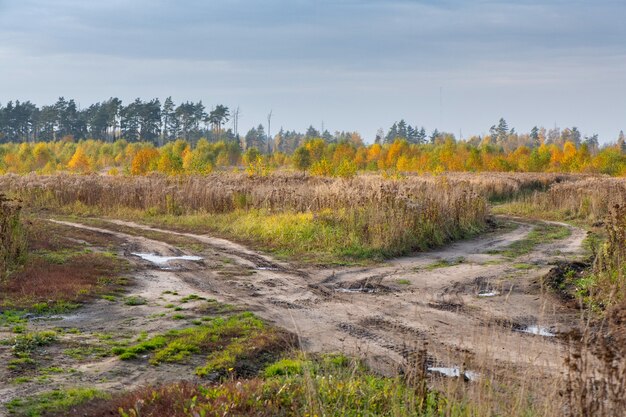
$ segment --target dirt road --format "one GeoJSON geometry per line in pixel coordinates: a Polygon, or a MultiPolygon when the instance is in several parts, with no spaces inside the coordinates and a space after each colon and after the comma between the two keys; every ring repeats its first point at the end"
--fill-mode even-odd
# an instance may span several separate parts
{"type": "MultiPolygon", "coordinates": [[[[97,232],[123,241],[118,254],[138,266],[130,294],[148,300],[148,304],[133,306],[98,299],[72,314],[29,323],[36,329],[61,328],[80,330],[75,334],[64,335],[79,346],[109,333],[133,339],[141,332],[154,333],[189,324],[173,321],[167,306],[191,294],[214,299],[248,310],[273,323],[298,335],[303,349],[308,352],[342,352],[364,357],[372,367],[383,372],[393,372],[407,363],[416,351],[426,347],[432,367],[461,367],[479,373],[489,370],[521,371],[541,368],[549,373],[559,372],[562,366],[563,345],[557,336],[578,321],[577,313],[561,304],[555,296],[542,288],[541,280],[555,261],[580,257],[585,231],[569,226],[569,237],[533,247],[528,254],[509,259],[498,251],[526,238],[535,225],[522,220],[500,219],[507,227],[484,235],[476,239],[458,242],[440,249],[394,260],[373,267],[311,268],[299,269],[234,243],[209,236],[174,232],[121,221],[99,221],[98,226],[67,222],[58,223],[97,232]],[[143,260],[147,254],[167,257],[198,256],[202,260],[174,259],[161,263],[159,259],[143,260]],[[174,237],[191,243],[181,246],[172,241],[174,237]]],[[[55,364],[75,368],[70,375],[49,375],[48,380],[62,385],[83,384],[109,390],[121,390],[152,382],[192,378],[192,371],[184,375],[172,365],[151,366],[145,363],[132,367],[113,356],[84,361],[77,366],[59,352],[50,352],[57,357],[55,364]]],[[[33,382],[24,386],[0,385],[0,403],[25,393],[34,393],[46,388],[33,382]]],[[[192,299],[187,305],[190,315],[194,304],[192,299]]]]}
{"type": "MultiPolygon", "coordinates": [[[[533,364],[556,370],[561,366],[560,342],[550,335],[567,330],[577,319],[576,313],[561,305],[555,297],[541,288],[540,280],[555,261],[580,256],[585,231],[565,225],[572,232],[567,238],[535,247],[530,253],[513,259],[506,258],[496,252],[526,237],[534,226],[520,220],[508,220],[511,230],[490,233],[477,239],[459,242],[441,249],[395,260],[378,267],[325,269],[297,269],[228,241],[207,236],[173,232],[120,221],[112,221],[110,228],[103,229],[76,224],[66,224],[112,234],[127,241],[134,252],[147,252],[165,256],[181,254],[180,250],[165,243],[116,231],[119,226],[166,234],[175,234],[198,241],[206,249],[192,254],[204,257],[203,263],[184,262],[185,270],[166,273],[187,284],[189,290],[249,309],[265,319],[299,335],[304,349],[311,352],[336,351],[366,355],[373,365],[383,368],[400,364],[427,341],[429,352],[437,363],[453,367],[471,359],[476,364],[497,361],[520,365],[533,364]],[[218,268],[226,260],[230,271],[218,268]]],[[[163,271],[155,270],[142,291],[149,299],[175,287],[176,279],[162,277],[163,271]]]]}

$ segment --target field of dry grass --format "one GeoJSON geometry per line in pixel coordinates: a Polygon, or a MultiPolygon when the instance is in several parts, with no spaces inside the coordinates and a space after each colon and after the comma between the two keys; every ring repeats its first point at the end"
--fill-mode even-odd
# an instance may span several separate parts
{"type": "Polygon", "coordinates": [[[202,177],[174,177],[156,176],[124,178],[101,176],[0,176],[0,187],[13,195],[22,199],[33,209],[44,208],[72,215],[104,215],[146,220],[152,223],[221,234],[227,238],[260,244],[265,248],[290,256],[297,255],[317,263],[385,258],[440,245],[446,242],[475,234],[485,229],[488,212],[485,196],[488,185],[471,183],[462,179],[427,177],[409,177],[398,180],[386,180],[378,176],[364,176],[349,180],[306,176],[295,174],[282,174],[269,177],[251,178],[237,173],[202,177]]]}
{"type": "MultiPolygon", "coordinates": [[[[125,271],[155,285],[160,273],[181,292],[201,289],[252,305],[267,300],[257,311],[288,327],[268,313],[289,314],[283,323],[300,321],[310,311],[321,332],[324,325],[345,337],[381,345],[376,352],[413,352],[407,345],[419,342],[431,364],[406,361],[400,376],[385,377],[366,369],[357,361],[343,357],[305,357],[279,349],[284,358],[275,363],[246,359],[249,338],[225,342],[221,352],[215,343],[198,342],[193,335],[209,331],[202,320],[204,298],[185,296],[179,300],[181,314],[168,315],[175,299],[170,290],[154,300],[142,294],[137,299],[148,304],[134,320],[148,327],[149,335],[115,347],[115,352],[144,352],[147,359],[133,358],[125,367],[139,372],[141,363],[166,354],[187,371],[199,365],[181,359],[204,354],[202,367],[219,362],[226,378],[143,386],[117,394],[69,390],[62,382],[58,403],[46,393],[13,403],[16,416],[53,403],[61,407],[54,415],[63,415],[70,408],[81,415],[161,416],[230,415],[289,415],[488,416],[621,415],[624,405],[626,346],[623,329],[626,293],[624,262],[626,242],[626,181],[612,178],[554,174],[456,174],[386,178],[374,175],[341,180],[284,173],[258,178],[231,174],[202,177],[0,176],[0,190],[20,199],[27,208],[28,261],[2,284],[1,307],[29,307],[52,299],[83,303],[95,312],[104,312],[93,296],[112,293],[119,300],[120,282],[102,277],[118,274],[120,247],[147,250],[159,241],[176,254],[180,248],[198,250],[199,246],[187,239],[204,237],[141,229],[129,223],[116,224],[83,216],[129,219],[185,232],[214,233],[297,259],[307,254],[313,259],[340,260],[334,250],[354,244],[349,256],[360,253],[363,259],[388,257],[443,244],[485,230],[491,201],[498,213],[565,221],[597,231],[600,240],[593,247],[594,260],[589,268],[575,273],[566,266],[559,271],[560,289],[524,282],[554,259],[567,256],[569,246],[575,242],[579,251],[584,232],[569,226],[551,224],[555,236],[549,238],[550,227],[525,222],[526,234],[504,227],[463,259],[448,254],[437,262],[408,264],[397,282],[387,280],[381,293],[353,293],[348,280],[382,274],[396,277],[399,263],[375,270],[347,269],[325,274],[310,267],[304,276],[280,264],[268,264],[266,256],[203,240],[212,249],[203,251],[205,266],[186,265],[181,271],[125,271]],[[495,273],[508,290],[503,314],[521,307],[515,303],[542,298],[577,330],[552,342],[505,328],[514,325],[497,317],[497,306],[475,294],[473,276],[495,273]],[[465,336],[469,349],[450,344],[449,356],[481,375],[477,382],[468,377],[435,379],[422,368],[433,365],[435,354],[442,358],[440,342],[463,332],[463,328],[444,330],[457,316],[469,329],[477,321],[476,334],[465,336]],[[527,352],[567,348],[564,379],[539,363],[509,362],[492,349],[502,338],[516,337],[527,352]],[[413,326],[425,321],[434,327],[424,313],[442,320],[444,340],[407,325],[396,328],[379,318],[384,311],[407,320],[411,316],[399,307],[407,300],[421,318],[413,326]],[[70,215],[93,226],[72,230],[66,226],[39,221],[37,216],[70,215]],[[292,288],[295,299],[279,300],[290,275],[298,284],[306,274],[309,286],[292,288]],[[554,300],[556,289],[583,301],[583,312],[554,300]],[[349,317],[367,313],[367,320],[345,327],[349,317]],[[442,298],[420,305],[420,297],[430,292],[442,298]],[[323,318],[313,303],[337,310],[323,318]],[[228,371],[242,366],[257,373],[242,376],[228,371]],[[497,250],[504,233],[518,240],[497,250]],[[334,321],[345,301],[347,316],[334,321]],[[438,280],[418,287],[424,275],[438,280]],[[451,274],[449,285],[434,288],[451,274]],[[407,337],[402,349],[394,337],[407,337]],[[301,300],[310,291],[313,305],[301,300]],[[334,284],[343,291],[329,296],[334,284]],[[493,315],[483,318],[483,304],[493,315]],[[569,317],[584,316],[579,324],[569,317]],[[259,288],[267,283],[267,295],[259,288]],[[175,329],[163,333],[163,325],[175,329]]],[[[112,320],[123,323],[127,315],[138,314],[111,301],[112,320]]],[[[88,315],[82,339],[101,337],[86,333],[96,318],[88,315]]],[[[227,323],[233,312],[206,323],[227,323]]],[[[56,337],[69,344],[71,338],[60,331],[56,337]]],[[[33,333],[47,347],[45,334],[33,333]]],[[[48,361],[34,351],[32,359],[48,361]]]]}

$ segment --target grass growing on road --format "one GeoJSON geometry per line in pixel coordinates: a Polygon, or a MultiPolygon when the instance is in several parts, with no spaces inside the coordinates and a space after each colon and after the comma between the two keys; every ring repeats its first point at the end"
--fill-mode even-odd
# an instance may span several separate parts
{"type": "Polygon", "coordinates": [[[525,238],[514,242],[505,248],[488,252],[494,254],[500,254],[508,258],[516,258],[520,256],[525,255],[531,252],[539,245],[549,243],[567,238],[571,235],[571,230],[569,227],[561,225],[549,223],[539,223],[534,228],[525,238]]]}
{"type": "Polygon", "coordinates": [[[293,343],[292,337],[271,327],[250,313],[240,313],[227,317],[211,317],[192,327],[178,330],[172,330],[163,334],[155,335],[134,345],[127,347],[114,348],[113,352],[124,360],[137,359],[139,355],[150,354],[149,362],[154,365],[165,363],[184,363],[193,355],[203,355],[206,359],[206,363],[196,369],[196,374],[201,377],[212,374],[218,376],[249,374],[251,369],[257,368],[278,352],[283,350],[293,343]]]}

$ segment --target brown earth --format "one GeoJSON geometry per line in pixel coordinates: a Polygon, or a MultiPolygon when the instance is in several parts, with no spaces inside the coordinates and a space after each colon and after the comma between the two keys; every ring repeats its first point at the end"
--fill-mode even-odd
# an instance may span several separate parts
{"type": "MultiPolygon", "coordinates": [[[[557,296],[541,286],[542,279],[557,261],[577,259],[582,256],[581,244],[586,235],[583,230],[570,226],[571,234],[568,238],[535,247],[530,253],[511,260],[494,252],[524,238],[533,228],[532,224],[520,219],[500,219],[510,227],[436,250],[393,260],[377,266],[327,269],[293,266],[229,241],[208,236],[174,232],[121,221],[101,221],[98,227],[69,222],[56,223],[86,230],[124,242],[118,252],[137,267],[129,293],[149,300],[146,305],[131,306],[102,299],[86,305],[72,314],[50,319],[31,320],[30,327],[35,330],[53,328],[78,329],[80,333],[64,335],[65,343],[89,346],[98,345],[98,334],[110,334],[119,339],[136,337],[142,330],[151,333],[189,326],[188,321],[203,314],[201,302],[194,301],[184,304],[186,320],[173,320],[167,305],[193,293],[251,311],[275,325],[297,334],[304,352],[342,352],[364,357],[373,368],[385,373],[394,373],[410,362],[413,353],[426,347],[432,366],[460,366],[480,373],[500,371],[512,374],[534,372],[538,369],[547,374],[558,374],[563,368],[564,345],[558,335],[569,331],[579,320],[577,311],[563,304],[557,296]],[[165,256],[195,255],[203,257],[201,261],[172,261],[164,268],[132,255],[138,251],[165,256]],[[158,234],[182,238],[194,243],[194,251],[155,239],[158,234]],[[521,332],[528,325],[543,326],[558,337],[547,337],[521,332]],[[129,228],[138,231],[132,235],[120,231],[129,228]]],[[[0,382],[0,402],[49,389],[53,386],[80,385],[110,390],[124,390],[148,383],[194,378],[191,370],[182,372],[179,365],[152,366],[145,362],[129,364],[114,357],[101,358],[89,356],[77,362],[52,345],[43,358],[55,366],[73,368],[73,372],[49,376],[48,383],[29,382],[19,385],[0,382]]],[[[10,346],[0,346],[0,358],[8,358],[10,346]]],[[[0,368],[0,381],[9,381],[11,374],[0,368]]]]}

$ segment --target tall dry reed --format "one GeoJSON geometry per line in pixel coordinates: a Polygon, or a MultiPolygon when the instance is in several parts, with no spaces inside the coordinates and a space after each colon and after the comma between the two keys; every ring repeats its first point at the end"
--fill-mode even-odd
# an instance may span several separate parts
{"type": "Polygon", "coordinates": [[[390,180],[377,176],[361,176],[351,179],[325,178],[283,173],[266,177],[251,177],[241,174],[217,174],[206,176],[167,177],[163,176],[130,177],[57,175],[53,176],[0,176],[0,187],[25,200],[30,206],[57,208],[79,204],[112,214],[120,210],[139,210],[155,214],[181,215],[203,213],[227,213],[235,211],[262,210],[268,214],[285,212],[314,213],[318,221],[339,224],[370,247],[381,249],[393,255],[438,244],[479,231],[484,227],[488,213],[486,200],[475,186],[464,180],[430,177],[410,177],[399,180],[390,180]]]}
{"type": "Polygon", "coordinates": [[[4,195],[0,194],[0,279],[4,277],[10,270],[21,262],[26,253],[26,241],[25,234],[20,221],[20,206],[15,202],[7,199],[4,195]]]}

